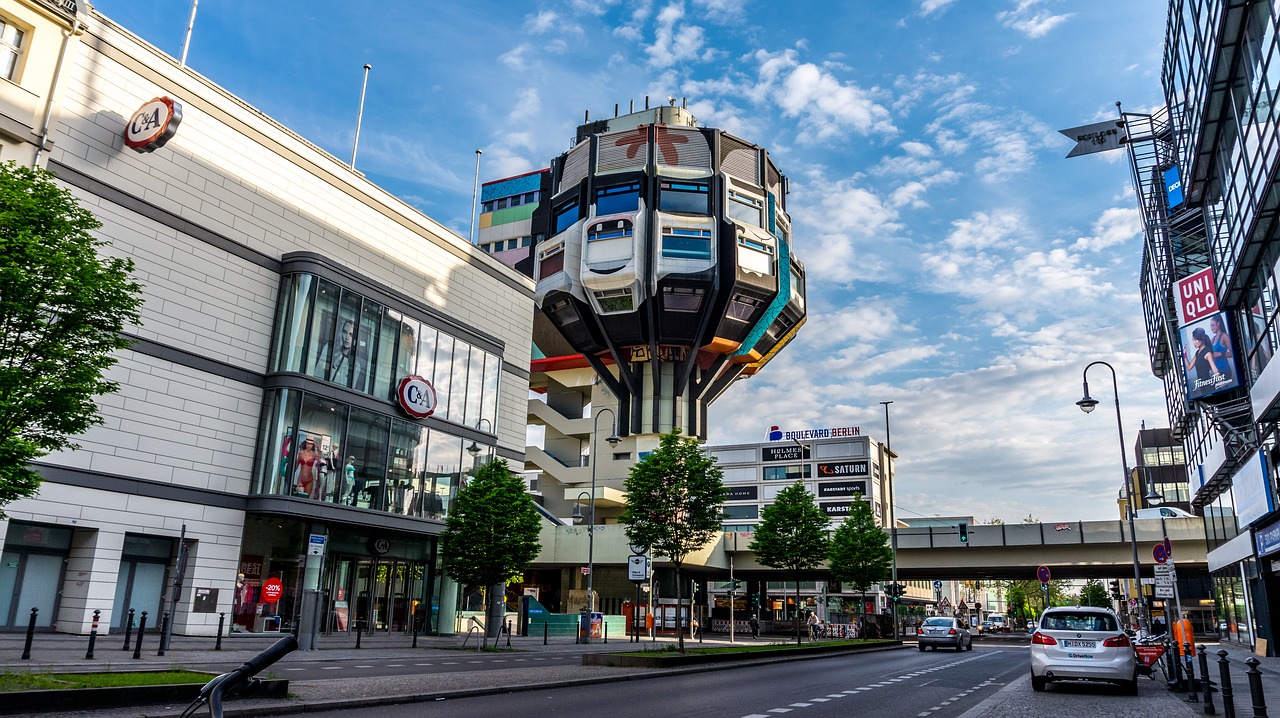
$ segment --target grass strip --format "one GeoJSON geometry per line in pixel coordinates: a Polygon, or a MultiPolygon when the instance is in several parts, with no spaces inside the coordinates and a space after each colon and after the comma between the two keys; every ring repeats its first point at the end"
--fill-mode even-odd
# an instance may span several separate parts
{"type": "Polygon", "coordinates": [[[198,673],[186,671],[164,671],[156,672],[83,673],[64,674],[37,673],[0,673],[0,693],[17,691],[51,689],[69,689],[184,684],[202,684],[208,682],[213,676],[207,673],[198,673]]]}

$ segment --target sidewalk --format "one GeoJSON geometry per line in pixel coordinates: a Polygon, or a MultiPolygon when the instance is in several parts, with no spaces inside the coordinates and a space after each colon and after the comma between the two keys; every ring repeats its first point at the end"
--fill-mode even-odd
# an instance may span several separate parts
{"type": "MultiPolygon", "coordinates": [[[[572,686],[728,668],[734,664],[659,670],[582,666],[578,657],[587,652],[640,650],[676,643],[671,636],[632,644],[626,637],[588,644],[575,644],[573,637],[551,637],[544,646],[542,636],[511,636],[511,649],[507,649],[505,635],[499,644],[513,663],[510,669],[495,668],[479,670],[389,676],[371,675],[323,680],[297,680],[282,668],[346,662],[364,664],[382,660],[422,661],[457,660],[476,655],[474,636],[464,652],[460,650],[465,636],[419,636],[417,649],[408,636],[364,636],[358,650],[353,637],[320,637],[318,651],[293,651],[274,666],[274,676],[290,678],[290,700],[243,699],[227,702],[225,712],[227,718],[289,714],[407,702],[425,702],[444,698],[542,688],[549,685],[572,686]],[[552,666],[550,660],[569,659],[552,666]]],[[[132,659],[133,651],[122,651],[123,635],[100,637],[95,649],[95,660],[84,659],[88,637],[53,634],[36,634],[30,660],[20,660],[25,636],[0,634],[0,669],[7,671],[70,671],[151,670],[178,665],[188,669],[225,671],[254,656],[280,638],[279,634],[269,636],[237,634],[223,640],[223,651],[212,650],[216,639],[174,636],[164,658],[156,656],[158,637],[148,636],[139,660],[132,659]]],[[[41,718],[166,718],[179,715],[184,705],[151,706],[137,708],[41,714],[41,718]]],[[[766,644],[790,641],[785,635],[756,638],[737,636],[737,644],[766,644]]],[[[729,645],[728,636],[704,636],[702,646],[729,645]]],[[[699,645],[685,636],[686,647],[699,645]]]]}

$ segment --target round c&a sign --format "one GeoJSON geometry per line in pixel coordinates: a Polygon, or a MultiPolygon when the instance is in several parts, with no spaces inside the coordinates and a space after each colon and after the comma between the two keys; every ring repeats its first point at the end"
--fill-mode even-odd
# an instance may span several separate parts
{"type": "Polygon", "coordinates": [[[167,97],[159,97],[148,101],[130,117],[124,131],[124,139],[126,145],[141,153],[148,153],[163,146],[169,139],[173,137],[182,118],[182,105],[167,97]]]}
{"type": "Polygon", "coordinates": [[[431,383],[421,376],[411,375],[403,378],[398,385],[397,398],[400,406],[409,415],[419,419],[429,417],[434,411],[437,404],[437,399],[435,391],[431,383]]]}

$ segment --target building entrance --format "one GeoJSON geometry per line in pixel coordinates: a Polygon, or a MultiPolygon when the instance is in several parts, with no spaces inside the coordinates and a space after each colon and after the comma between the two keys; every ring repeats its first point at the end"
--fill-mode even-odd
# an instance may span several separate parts
{"type": "Polygon", "coordinates": [[[0,556],[0,631],[24,631],[29,624],[31,607],[37,608],[36,625],[37,629],[50,629],[54,626],[66,560],[71,542],[71,529],[50,527],[10,522],[3,552],[0,556]]]}
{"type": "Polygon", "coordinates": [[[428,588],[426,562],[400,559],[336,556],[325,596],[331,607],[328,612],[327,633],[352,631],[358,629],[368,632],[405,633],[424,630],[428,588]]]}

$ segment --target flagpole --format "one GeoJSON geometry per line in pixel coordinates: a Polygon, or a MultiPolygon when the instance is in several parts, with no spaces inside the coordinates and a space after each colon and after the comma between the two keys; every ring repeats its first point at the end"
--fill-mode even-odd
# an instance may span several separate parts
{"type": "Polygon", "coordinates": [[[185,67],[191,37],[197,10],[199,0],[193,0],[188,23],[181,52],[180,63],[180,67],[185,67]]]}

